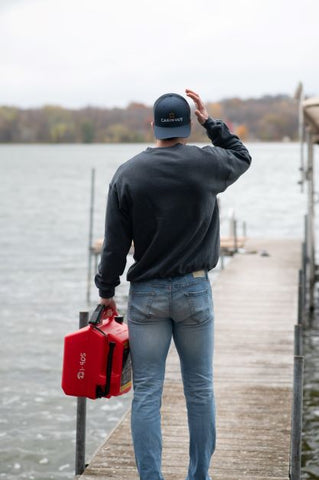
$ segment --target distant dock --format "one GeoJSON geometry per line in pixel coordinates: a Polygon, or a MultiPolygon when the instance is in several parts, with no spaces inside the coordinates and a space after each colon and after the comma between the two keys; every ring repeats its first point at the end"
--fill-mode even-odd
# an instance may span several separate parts
{"type": "MultiPolygon", "coordinates": [[[[214,480],[287,480],[289,475],[294,354],[294,326],[297,320],[298,302],[298,271],[300,267],[300,257],[301,243],[296,240],[275,240],[263,239],[246,242],[246,253],[237,254],[219,276],[213,287],[215,310],[215,388],[217,408],[217,448],[212,460],[210,473],[214,480]]],[[[180,480],[186,477],[188,462],[188,432],[185,405],[179,369],[179,359],[173,346],[168,357],[162,412],[163,436],[163,473],[165,480],[180,480]]],[[[84,480],[138,480],[130,434],[130,411],[124,418],[97,452],[80,478],[84,480]]]]}

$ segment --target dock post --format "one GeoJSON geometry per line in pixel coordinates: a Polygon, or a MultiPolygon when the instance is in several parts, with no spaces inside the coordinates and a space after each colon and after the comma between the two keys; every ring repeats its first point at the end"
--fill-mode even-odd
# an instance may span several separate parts
{"type": "Polygon", "coordinates": [[[308,236],[307,249],[309,268],[308,272],[309,274],[309,311],[314,310],[314,295],[315,273],[315,203],[315,197],[314,159],[313,136],[312,132],[309,129],[307,133],[308,157],[307,169],[308,191],[308,205],[307,238],[308,236]]]}
{"type": "Polygon", "coordinates": [[[234,250],[236,254],[238,251],[238,246],[237,229],[237,221],[234,217],[234,227],[233,225],[234,231],[234,250]]]}
{"type": "Polygon", "coordinates": [[[299,325],[295,325],[294,332],[294,355],[298,356],[302,356],[303,354],[302,335],[303,329],[301,324],[297,324],[299,325]]]}
{"type": "Polygon", "coordinates": [[[304,360],[303,356],[295,355],[294,358],[294,373],[293,394],[292,417],[291,444],[291,469],[290,476],[291,480],[301,480],[301,449],[302,427],[303,390],[303,370],[304,360]]]}
{"type": "Polygon", "coordinates": [[[243,221],[242,230],[243,228],[243,238],[245,239],[247,236],[247,226],[246,221],[243,221]]]}
{"type": "Polygon", "coordinates": [[[300,166],[299,171],[300,169],[301,177],[299,182],[301,189],[302,194],[304,190],[305,175],[304,158],[304,132],[305,128],[304,123],[304,114],[303,110],[304,92],[303,86],[302,82],[299,82],[294,97],[298,102],[298,139],[300,143],[300,166]]]}
{"type": "Polygon", "coordinates": [[[224,270],[224,252],[221,252],[220,259],[220,270],[224,270]]]}
{"type": "Polygon", "coordinates": [[[298,292],[298,325],[303,325],[304,315],[305,302],[304,295],[304,273],[302,269],[299,270],[298,292]]]}
{"type": "MultiPolygon", "coordinates": [[[[306,272],[308,263],[308,257],[309,240],[308,221],[308,216],[307,213],[304,217],[304,241],[302,245],[303,245],[303,264],[305,272],[306,272]]],[[[306,275],[307,277],[309,276],[307,275],[306,275]]]]}
{"type": "MultiPolygon", "coordinates": [[[[304,288],[307,282],[307,250],[306,239],[302,244],[302,269],[304,280],[304,288]]],[[[306,290],[305,287],[304,290],[306,290]]]]}
{"type": "Polygon", "coordinates": [[[90,302],[90,295],[91,277],[91,273],[92,267],[91,269],[92,259],[92,251],[93,229],[93,225],[94,207],[95,185],[95,170],[96,169],[92,168],[91,173],[91,185],[90,204],[89,227],[89,234],[88,257],[88,267],[87,290],[87,304],[91,303],[90,302]]]}
{"type": "MultiPolygon", "coordinates": [[[[76,428],[76,441],[75,464],[75,475],[81,475],[85,468],[85,447],[86,425],[86,397],[78,397],[77,400],[76,428]]],[[[79,312],[79,328],[84,328],[88,323],[89,312],[79,312]]]]}

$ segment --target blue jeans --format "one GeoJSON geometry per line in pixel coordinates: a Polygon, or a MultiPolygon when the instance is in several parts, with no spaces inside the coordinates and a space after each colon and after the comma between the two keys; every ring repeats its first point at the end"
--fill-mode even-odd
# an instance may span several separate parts
{"type": "Polygon", "coordinates": [[[211,458],[215,448],[215,407],[213,387],[213,309],[210,283],[206,272],[198,272],[178,277],[131,283],[128,308],[128,322],[133,374],[134,395],[132,405],[132,433],[136,462],[141,480],[163,480],[161,468],[162,445],[160,412],[166,360],[172,336],[179,355],[188,417],[189,434],[190,434],[188,480],[209,480],[208,470],[211,458]]]}

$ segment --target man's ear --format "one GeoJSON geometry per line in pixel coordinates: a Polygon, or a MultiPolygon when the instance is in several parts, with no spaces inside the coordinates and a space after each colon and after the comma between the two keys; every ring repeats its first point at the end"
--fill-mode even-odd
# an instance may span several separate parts
{"type": "Polygon", "coordinates": [[[152,120],[151,123],[151,127],[154,128],[154,120],[152,120]]]}

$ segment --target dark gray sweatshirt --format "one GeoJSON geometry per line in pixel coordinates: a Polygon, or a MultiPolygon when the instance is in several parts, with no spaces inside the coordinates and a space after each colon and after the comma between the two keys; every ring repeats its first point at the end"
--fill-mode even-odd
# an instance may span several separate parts
{"type": "Polygon", "coordinates": [[[94,280],[102,298],[113,297],[115,288],[120,282],[119,278],[125,268],[127,254],[133,241],[135,262],[128,271],[127,279],[132,282],[143,281],[149,279],[173,277],[200,270],[209,270],[215,267],[219,256],[219,214],[216,196],[239,178],[249,167],[251,160],[249,152],[237,136],[231,134],[227,126],[221,121],[209,118],[203,125],[214,146],[210,145],[202,148],[178,143],[174,147],[148,148],[119,167],[110,183],[105,224],[105,237],[98,272],[94,280]]]}

